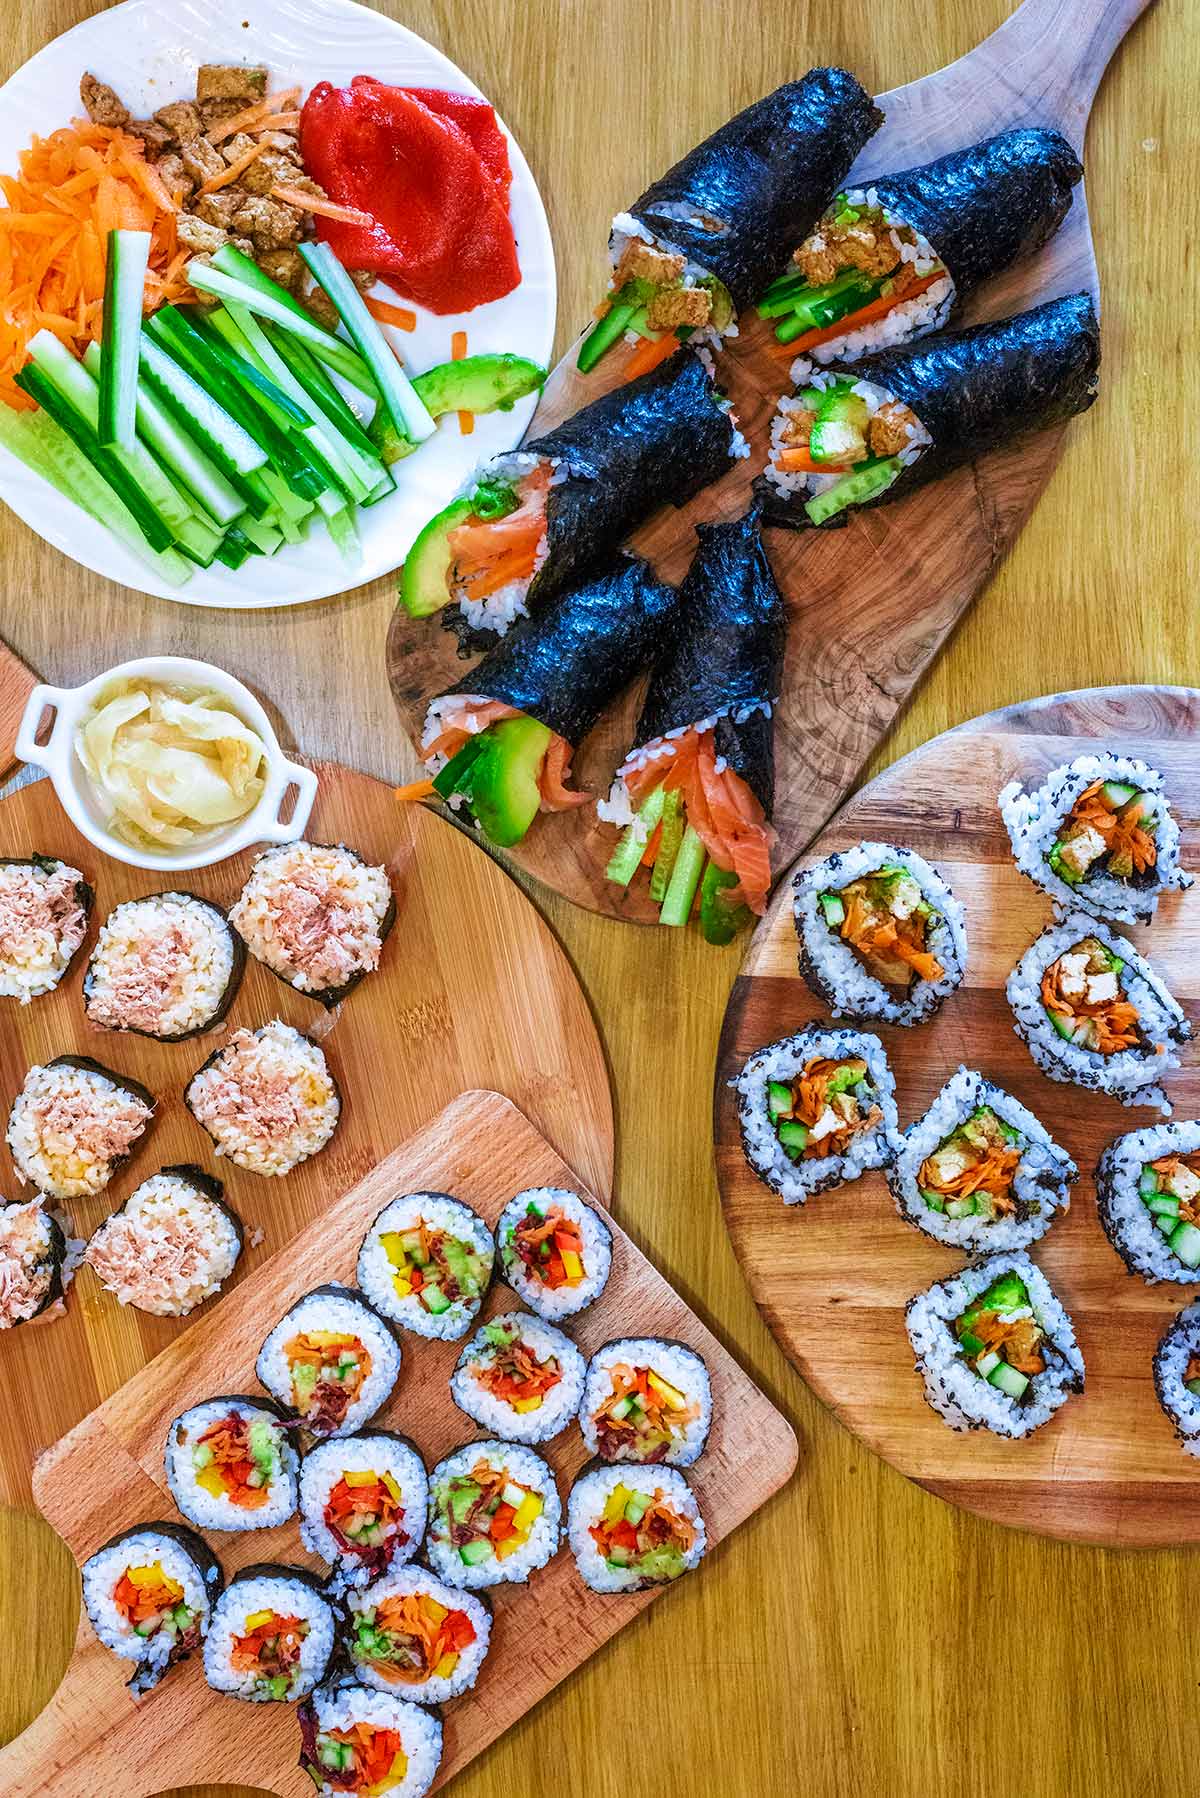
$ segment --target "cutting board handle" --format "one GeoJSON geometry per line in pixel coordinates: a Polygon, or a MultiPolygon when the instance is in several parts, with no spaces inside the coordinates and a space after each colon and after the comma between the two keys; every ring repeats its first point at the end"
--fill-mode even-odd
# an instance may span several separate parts
{"type": "Polygon", "coordinates": [[[30,694],[37,684],[37,675],[4,644],[0,641],[0,783],[12,773],[18,759],[15,752],[17,732],[30,694]]]}
{"type": "Polygon", "coordinates": [[[979,81],[986,77],[985,63],[990,64],[995,77],[1010,87],[1028,110],[1032,101],[1048,120],[1058,120],[1066,135],[1080,147],[1095,93],[1105,70],[1121,41],[1153,0],[1026,0],[993,34],[962,60],[973,64],[972,73],[979,81]]]}

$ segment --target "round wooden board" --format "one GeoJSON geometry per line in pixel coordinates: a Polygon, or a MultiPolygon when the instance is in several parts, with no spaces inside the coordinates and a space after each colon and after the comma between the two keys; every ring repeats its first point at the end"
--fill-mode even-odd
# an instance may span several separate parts
{"type": "MultiPolygon", "coordinates": [[[[143,1178],[167,1163],[194,1161],[219,1174],[246,1228],[247,1244],[235,1277],[242,1280],[359,1180],[387,1153],[467,1088],[490,1087],[512,1099],[594,1189],[610,1192],[614,1157],[613,1112],[602,1046],[585,996],[556,938],[515,884],[463,834],[425,811],[397,805],[387,785],[332,764],[316,764],[321,784],[307,835],[314,841],[344,841],[389,869],[399,909],[380,967],[332,1014],[304,998],[251,958],[226,1026],[177,1045],[90,1029],[80,1002],[83,971],[100,921],[119,901],[160,890],[169,880],[104,859],[67,821],[47,779],[24,787],[0,804],[0,857],[46,852],[79,866],[97,891],[86,947],[58,991],[23,1007],[3,1000],[0,1041],[0,1113],[4,1118],[30,1064],[64,1053],[85,1053],[143,1082],[159,1099],[157,1119],[105,1193],[68,1205],[76,1236],[89,1235],[143,1178]],[[321,1038],[344,1099],[342,1120],[329,1148],[282,1179],[263,1179],[213,1158],[209,1140],[181,1103],[186,1080],[233,1027],[259,1025],[275,1015],[321,1038]]],[[[180,1321],[153,1318],[120,1306],[84,1266],[69,1295],[67,1313],[0,1335],[0,1382],[11,1397],[0,1442],[0,1500],[28,1504],[32,1458],[125,1382],[176,1335],[205,1318],[211,1304],[180,1321]]],[[[250,853],[180,878],[178,884],[226,905],[234,901],[254,856],[250,853]]],[[[0,1195],[15,1197],[19,1189],[6,1143],[0,1143],[0,1195]]]]}
{"type": "MultiPolygon", "coordinates": [[[[1008,779],[1037,782],[1050,768],[1100,744],[1116,745],[1161,767],[1182,829],[1184,864],[1200,866],[1200,689],[1129,687],[1057,695],[982,717],[935,739],[889,769],[853,799],[813,844],[800,867],[865,838],[908,844],[932,860],[966,906],[970,954],[966,982],[933,1022],[910,1031],[879,1027],[896,1076],[901,1125],[911,1124],[961,1062],[978,1069],[1026,1103],[1073,1156],[1082,1170],[1071,1209],[1031,1251],[1072,1316],[1087,1368],[1087,1390],[1023,1443],[951,1431],[926,1404],[903,1323],[903,1307],[914,1294],[960,1267],[965,1258],[901,1222],[879,1172],[791,1210],[751,1173],[744,1159],[729,1081],[760,1046],[827,1016],[798,976],[789,879],[757,932],[727,1009],[718,1058],[714,1110],[717,1171],[727,1225],[753,1295],[781,1347],[838,1417],[873,1450],[928,1491],[997,1521],[1067,1539],[1126,1547],[1200,1542],[1200,1465],[1182,1452],[1154,1395],[1150,1358],[1165,1325],[1195,1289],[1148,1285],[1126,1272],[1096,1221],[1093,1173],[1102,1147],[1118,1133],[1155,1121],[1156,1114],[1046,1080],[1014,1033],[1002,986],[1013,965],[1050,915],[1049,901],[1016,871],[995,801],[1008,779]]],[[[1153,926],[1128,933],[1159,968],[1194,1023],[1200,1019],[1200,892],[1168,895],[1153,926]]],[[[1200,1057],[1191,1045],[1166,1085],[1179,1119],[1200,1115],[1200,1057]]]]}

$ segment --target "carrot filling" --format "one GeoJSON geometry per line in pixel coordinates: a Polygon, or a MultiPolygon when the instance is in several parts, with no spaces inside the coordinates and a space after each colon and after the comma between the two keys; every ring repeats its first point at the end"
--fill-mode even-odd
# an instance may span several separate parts
{"type": "Polygon", "coordinates": [[[942,978],[945,968],[929,948],[930,933],[941,917],[923,897],[919,885],[906,868],[886,864],[834,891],[822,892],[818,899],[827,924],[850,946],[869,974],[884,984],[907,991],[918,981],[936,982],[942,978]]]}
{"type": "Polygon", "coordinates": [[[465,1612],[444,1606],[427,1592],[385,1596],[376,1607],[355,1613],[352,1646],[355,1661],[368,1665],[389,1683],[419,1687],[434,1678],[447,1679],[454,1675],[463,1651],[476,1641],[476,1628],[465,1612]]]}
{"type": "Polygon", "coordinates": [[[661,1461],[668,1451],[685,1440],[688,1427],[701,1415],[699,1406],[652,1368],[616,1363],[610,1369],[610,1392],[593,1416],[599,1455],[606,1460],[632,1460],[645,1463],[661,1461]]]}
{"type": "Polygon", "coordinates": [[[538,720],[499,701],[468,695],[453,695],[433,703],[427,727],[429,738],[420,752],[426,763],[436,768],[432,789],[456,809],[463,804],[491,841],[507,847],[521,840],[539,812],[563,812],[587,803],[589,794],[569,788],[573,746],[538,720]]]}
{"type": "Polygon", "coordinates": [[[562,1380],[561,1364],[553,1354],[542,1361],[522,1338],[519,1324],[500,1318],[484,1326],[483,1335],[488,1346],[484,1355],[472,1365],[473,1378],[486,1392],[508,1404],[519,1414],[531,1413],[540,1409],[548,1395],[562,1380]]]}
{"type": "Polygon", "coordinates": [[[370,1798],[387,1793],[402,1784],[408,1774],[408,1760],[398,1731],[360,1722],[341,1728],[318,1730],[311,1707],[303,1707],[301,1718],[305,1764],[319,1784],[333,1790],[370,1798]]]}
{"type": "Polygon", "coordinates": [[[370,1373],[372,1364],[370,1353],[356,1335],[336,1331],[307,1331],[292,1338],[284,1345],[284,1354],[289,1367],[294,1407],[300,1416],[314,1427],[327,1431],[340,1426],[370,1373]]]}
{"type": "Polygon", "coordinates": [[[138,1637],[147,1640],[162,1633],[170,1638],[175,1648],[182,1654],[199,1639],[197,1612],[185,1603],[184,1588],[164,1572],[160,1561],[149,1565],[131,1565],[125,1569],[113,1590],[113,1602],[124,1621],[138,1637]]]}
{"type": "Polygon", "coordinates": [[[465,1566],[474,1566],[492,1557],[502,1561],[525,1546],[545,1504],[540,1494],[513,1480],[506,1470],[481,1459],[468,1475],[454,1475],[434,1491],[434,1511],[465,1566]]]}
{"type": "Polygon", "coordinates": [[[1058,1034],[1076,1046],[1105,1056],[1139,1047],[1141,1040],[1138,1009],[1125,995],[1120,976],[1125,964],[1096,938],[1088,936],[1051,963],[1041,978],[1041,998],[1046,1015],[1058,1034]]]}
{"type": "Polygon", "coordinates": [[[530,1199],[525,1213],[511,1229],[508,1246],[516,1255],[529,1274],[549,1291],[578,1287],[585,1278],[583,1242],[579,1227],[557,1204],[546,1205],[530,1199]]]}
{"type": "Polygon", "coordinates": [[[1184,1383],[1189,1392],[1196,1397],[1200,1397],[1200,1356],[1192,1356],[1189,1360],[1185,1374],[1184,1383]]]}
{"type": "Polygon", "coordinates": [[[1014,1271],[1003,1274],[954,1321],[953,1330],[961,1351],[974,1372],[1017,1402],[1026,1398],[1032,1378],[1046,1369],[1047,1335],[1034,1314],[1026,1284],[1014,1271]]]}
{"type": "Polygon", "coordinates": [[[1138,887],[1153,884],[1157,861],[1156,833],[1159,819],[1159,802],[1155,796],[1126,783],[1095,781],[1083,791],[1073,805],[1046,857],[1051,870],[1070,886],[1077,887],[1093,875],[1103,874],[1138,887]]]}
{"type": "Polygon", "coordinates": [[[642,1580],[665,1581],[680,1576],[696,1539],[695,1526],[666,1502],[660,1489],[648,1494],[624,1483],[610,1493],[599,1521],[589,1527],[589,1534],[612,1570],[629,1573],[642,1580]]]}
{"type": "Polygon", "coordinates": [[[1138,1189],[1139,1195],[1172,1252],[1189,1268],[1200,1268],[1200,1153],[1169,1154],[1143,1166],[1138,1189]]]}
{"type": "Polygon", "coordinates": [[[470,514],[447,532],[450,557],[448,576],[450,598],[477,603],[490,599],[515,582],[527,585],[535,573],[546,534],[546,507],[552,472],[548,463],[540,462],[514,482],[488,478],[478,483],[472,496],[470,514]]]}
{"type": "Polygon", "coordinates": [[[927,1208],[957,1218],[979,1214],[991,1219],[1012,1213],[1018,1208],[1011,1188],[1021,1156],[1018,1133],[997,1117],[990,1107],[982,1106],[952,1131],[922,1164],[917,1180],[927,1208]]]}
{"type": "Polygon", "coordinates": [[[270,1609],[250,1614],[245,1620],[242,1634],[234,1636],[230,1652],[230,1666],[233,1671],[254,1676],[255,1687],[276,1699],[286,1698],[301,1660],[303,1645],[311,1627],[307,1621],[292,1615],[281,1615],[270,1609]]]}
{"type": "Polygon", "coordinates": [[[238,1412],[231,1412],[226,1418],[217,1420],[203,1432],[194,1447],[192,1458],[196,1484],[212,1496],[225,1499],[240,1508],[251,1510],[262,1508],[268,1502],[271,1484],[280,1463],[275,1430],[261,1419],[251,1422],[238,1412]]]}
{"type": "Polygon", "coordinates": [[[852,1058],[838,1059],[817,1058],[809,1062],[791,1082],[775,1081],[768,1082],[768,1113],[784,1152],[794,1161],[843,1155],[855,1136],[880,1124],[883,1113],[874,1100],[874,1090],[865,1060],[852,1058]]]}
{"type": "Polygon", "coordinates": [[[472,1302],[482,1295],[491,1271],[472,1244],[426,1224],[423,1219],[405,1232],[385,1232],[379,1239],[393,1271],[393,1284],[398,1298],[415,1298],[423,1310],[439,1316],[455,1302],[472,1302]]]}
{"type": "Polygon", "coordinates": [[[376,1562],[393,1548],[402,1546],[410,1539],[401,1522],[404,1513],[403,1494],[391,1473],[378,1474],[370,1470],[347,1470],[333,1487],[324,1507],[324,1521],[343,1551],[376,1562]]]}

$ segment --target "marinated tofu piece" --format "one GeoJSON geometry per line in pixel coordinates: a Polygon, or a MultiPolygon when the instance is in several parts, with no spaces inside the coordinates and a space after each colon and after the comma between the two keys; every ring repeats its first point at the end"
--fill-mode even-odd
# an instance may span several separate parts
{"type": "Polygon", "coordinates": [[[219,150],[213,147],[206,138],[201,137],[184,144],[179,151],[186,172],[199,186],[225,172],[226,164],[219,150]]]}
{"type": "Polygon", "coordinates": [[[224,232],[229,232],[235,216],[246,202],[247,195],[244,189],[235,184],[212,193],[202,195],[194,202],[193,217],[224,232]]]}
{"type": "Polygon", "coordinates": [[[307,268],[297,250],[289,248],[263,251],[257,258],[258,265],[265,274],[294,294],[298,293],[302,288],[307,276],[307,268]]]}
{"type": "Polygon", "coordinates": [[[104,126],[117,128],[126,126],[130,123],[131,115],[114,90],[90,72],[84,72],[80,82],[80,99],[91,122],[104,126]]]}
{"type": "Polygon", "coordinates": [[[157,164],[157,172],[173,197],[182,204],[190,199],[195,190],[196,183],[188,173],[179,154],[172,151],[164,155],[157,164]]]}
{"type": "Polygon", "coordinates": [[[711,294],[703,287],[678,287],[664,289],[655,294],[647,308],[647,324],[651,330],[663,330],[686,326],[695,328],[707,325],[711,312],[711,294]]]}
{"type": "Polygon", "coordinates": [[[226,123],[245,110],[245,102],[236,98],[213,98],[199,101],[198,106],[205,132],[210,132],[226,123]]]}
{"type": "Polygon", "coordinates": [[[141,140],[147,158],[152,162],[176,147],[175,139],[170,131],[154,119],[130,121],[127,128],[130,133],[141,140]]]}
{"type": "Polygon", "coordinates": [[[244,132],[238,132],[223,141],[218,148],[227,166],[231,166],[247,154],[257,148],[257,140],[252,136],[244,132]]]}
{"type": "Polygon", "coordinates": [[[207,222],[194,214],[180,213],[176,223],[177,233],[180,245],[198,255],[211,256],[224,245],[228,238],[228,232],[222,226],[207,222]]]}
{"type": "Polygon", "coordinates": [[[259,196],[268,196],[277,182],[293,187],[303,187],[305,191],[313,191],[316,198],[319,191],[303,173],[298,162],[280,152],[267,149],[263,151],[245,171],[241,179],[249,193],[259,196]]]}
{"type": "Polygon", "coordinates": [[[222,65],[206,64],[197,69],[196,98],[200,104],[212,100],[238,100],[240,107],[247,107],[264,98],[267,88],[268,69],[264,66],[222,65]]]}
{"type": "Polygon", "coordinates": [[[251,238],[257,251],[287,248],[300,237],[302,216],[293,209],[265,197],[250,197],[234,216],[232,226],[235,231],[251,238]]]}
{"type": "Polygon", "coordinates": [[[332,331],[336,330],[340,321],[340,315],[324,290],[314,283],[310,282],[296,296],[304,307],[319,324],[332,331]]]}
{"type": "Polygon", "coordinates": [[[163,127],[179,142],[187,142],[202,135],[204,128],[198,106],[193,101],[176,101],[156,110],[153,116],[155,121],[163,127]]]}
{"type": "Polygon", "coordinates": [[[631,238],[624,248],[614,279],[614,286],[619,287],[629,280],[642,279],[658,284],[668,284],[681,279],[685,266],[685,256],[660,250],[640,239],[631,238]]]}

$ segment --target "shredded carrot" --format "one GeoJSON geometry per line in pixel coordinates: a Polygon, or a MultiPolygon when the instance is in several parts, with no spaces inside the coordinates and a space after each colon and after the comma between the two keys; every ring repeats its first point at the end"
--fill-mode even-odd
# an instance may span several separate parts
{"type": "Polygon", "coordinates": [[[410,309],[371,297],[366,297],[365,303],[369,312],[378,321],[408,332],[415,330],[417,322],[417,314],[410,309]]]}
{"type": "Polygon", "coordinates": [[[294,106],[299,98],[301,89],[296,87],[266,97],[241,111],[207,133],[208,141],[216,146],[229,137],[245,131],[274,115],[294,106]]]}
{"type": "MultiPolygon", "coordinates": [[[[224,169],[221,173],[211,177],[197,190],[197,195],[201,196],[215,192],[237,180],[268,147],[260,142],[255,144],[224,169]]],[[[278,190],[272,190],[277,194],[278,190]]]]}
{"type": "Polygon", "coordinates": [[[433,796],[435,791],[432,779],[424,778],[412,782],[394,789],[394,797],[398,800],[404,802],[410,802],[422,800],[433,796]]]}
{"type": "Polygon", "coordinates": [[[461,360],[467,358],[467,332],[463,330],[457,330],[452,334],[451,345],[451,354],[452,360],[461,360]]]}
{"type": "MultiPolygon", "coordinates": [[[[272,197],[284,204],[305,212],[345,224],[366,228],[374,226],[376,222],[371,215],[352,207],[344,206],[283,183],[276,183],[272,189],[272,197]]],[[[258,146],[259,151],[266,146],[258,146]]]]}
{"type": "Polygon", "coordinates": [[[248,135],[259,135],[273,131],[293,131],[299,128],[302,113],[296,110],[276,114],[262,120],[257,124],[245,129],[248,135]]]}
{"type": "Polygon", "coordinates": [[[943,277],[943,271],[938,270],[919,280],[902,293],[882,296],[827,326],[815,328],[785,344],[777,343],[773,345],[775,352],[793,357],[884,317],[895,307],[917,296],[943,277]]]}
{"type": "Polygon", "coordinates": [[[665,332],[660,339],[644,339],[633,353],[624,369],[624,378],[633,379],[650,371],[668,358],[679,347],[678,340],[673,332],[665,332]]]}

